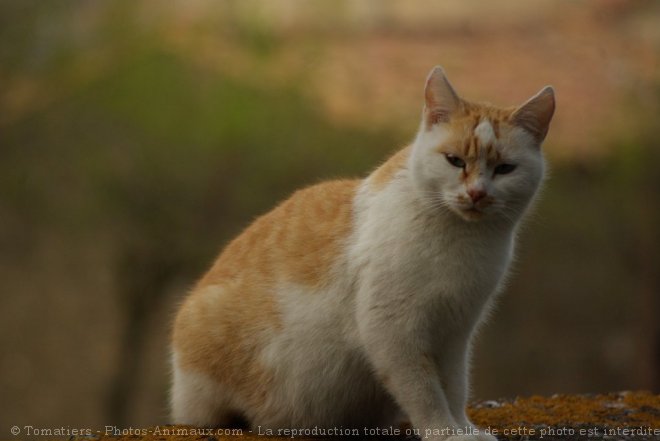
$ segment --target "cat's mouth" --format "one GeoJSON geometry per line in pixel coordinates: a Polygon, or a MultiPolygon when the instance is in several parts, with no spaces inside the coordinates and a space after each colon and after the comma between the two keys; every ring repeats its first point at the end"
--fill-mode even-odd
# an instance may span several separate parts
{"type": "Polygon", "coordinates": [[[465,220],[470,221],[475,221],[480,220],[489,213],[488,207],[492,204],[492,199],[486,199],[475,202],[471,201],[466,198],[459,196],[450,207],[455,213],[465,220]]]}

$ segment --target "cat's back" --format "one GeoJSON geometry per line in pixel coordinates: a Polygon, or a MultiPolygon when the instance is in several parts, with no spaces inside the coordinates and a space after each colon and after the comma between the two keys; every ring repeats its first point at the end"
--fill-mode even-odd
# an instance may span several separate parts
{"type": "Polygon", "coordinates": [[[249,279],[261,285],[280,282],[292,282],[309,286],[322,284],[333,264],[342,252],[353,225],[353,202],[360,180],[335,180],[321,183],[299,190],[272,210],[258,218],[223,250],[211,268],[197,285],[196,290],[202,289],[206,286],[249,279]]]}

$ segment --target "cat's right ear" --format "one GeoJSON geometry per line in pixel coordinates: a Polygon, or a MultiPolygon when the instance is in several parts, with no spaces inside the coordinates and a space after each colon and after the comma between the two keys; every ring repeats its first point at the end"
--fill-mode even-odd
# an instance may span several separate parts
{"type": "Polygon", "coordinates": [[[429,128],[435,124],[445,122],[449,122],[451,115],[459,108],[460,102],[459,97],[447,79],[443,69],[437,65],[430,73],[427,79],[425,89],[425,100],[424,117],[427,128],[429,128]]]}

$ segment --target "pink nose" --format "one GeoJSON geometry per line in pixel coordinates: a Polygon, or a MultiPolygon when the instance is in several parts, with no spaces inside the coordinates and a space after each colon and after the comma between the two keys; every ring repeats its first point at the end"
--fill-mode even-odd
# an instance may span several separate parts
{"type": "Polygon", "coordinates": [[[472,188],[467,191],[467,192],[473,202],[473,203],[477,203],[480,200],[487,196],[487,194],[485,190],[481,189],[472,188]]]}

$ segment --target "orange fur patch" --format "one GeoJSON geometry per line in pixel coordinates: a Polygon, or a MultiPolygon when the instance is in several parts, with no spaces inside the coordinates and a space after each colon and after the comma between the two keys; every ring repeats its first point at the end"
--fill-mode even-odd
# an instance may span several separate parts
{"type": "Polygon", "coordinates": [[[298,191],[272,211],[260,217],[228,246],[219,257],[211,269],[200,282],[199,286],[222,283],[226,280],[244,277],[256,278],[266,285],[279,281],[300,283],[305,285],[316,286],[322,283],[326,277],[352,227],[353,199],[359,180],[339,180],[320,184],[298,191]]]}
{"type": "Polygon", "coordinates": [[[406,166],[412,147],[411,145],[394,154],[372,173],[369,178],[369,186],[371,190],[378,191],[384,188],[393,178],[397,172],[406,166]]]}
{"type": "Polygon", "coordinates": [[[273,377],[253,360],[262,344],[281,328],[280,316],[273,293],[278,282],[320,286],[328,280],[333,265],[337,260],[352,229],[353,213],[353,198],[359,181],[342,180],[324,183],[299,191],[272,211],[259,218],[239,236],[228,245],[182,306],[175,322],[173,344],[183,368],[205,373],[223,385],[229,385],[247,401],[257,406],[268,390],[273,377]]]}
{"type": "Polygon", "coordinates": [[[470,180],[476,168],[476,161],[484,152],[489,165],[496,164],[501,161],[501,154],[496,144],[513,126],[511,119],[514,108],[499,108],[484,104],[477,104],[463,101],[461,107],[448,123],[454,136],[437,148],[439,152],[453,154],[463,159],[466,163],[466,168],[463,176],[464,180],[470,180]],[[495,140],[485,145],[481,141],[479,137],[475,135],[475,130],[482,121],[488,121],[492,127],[495,140]]]}
{"type": "Polygon", "coordinates": [[[173,343],[182,369],[206,374],[222,385],[227,386],[249,404],[255,406],[259,404],[269,389],[272,382],[272,374],[255,362],[254,357],[264,340],[281,328],[278,312],[272,299],[263,288],[257,289],[247,283],[229,283],[225,285],[194,292],[180,309],[174,326],[173,343]]]}

